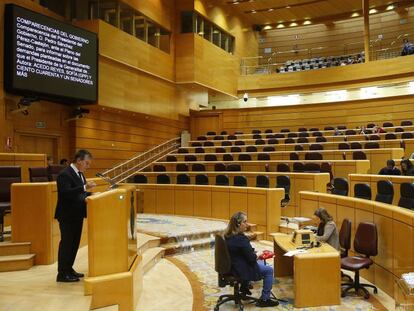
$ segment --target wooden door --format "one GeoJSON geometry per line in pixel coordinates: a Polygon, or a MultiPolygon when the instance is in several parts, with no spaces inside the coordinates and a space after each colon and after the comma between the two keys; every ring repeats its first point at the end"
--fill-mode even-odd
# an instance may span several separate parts
{"type": "Polygon", "coordinates": [[[192,116],[191,121],[191,133],[192,139],[196,139],[196,137],[202,135],[206,135],[206,133],[210,131],[214,131],[219,134],[222,128],[222,125],[221,114],[217,113],[213,113],[215,114],[203,115],[198,116],[196,115],[192,116]]]}
{"type": "Polygon", "coordinates": [[[58,137],[24,134],[20,134],[18,139],[17,152],[22,153],[37,153],[46,154],[53,157],[53,164],[59,164],[58,151],[58,137]]]}

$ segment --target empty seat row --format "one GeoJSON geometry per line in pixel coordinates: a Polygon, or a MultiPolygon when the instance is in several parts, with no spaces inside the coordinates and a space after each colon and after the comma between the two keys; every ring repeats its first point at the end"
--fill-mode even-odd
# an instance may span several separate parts
{"type": "MultiPolygon", "coordinates": [[[[275,188],[284,188],[288,193],[290,189],[290,177],[286,175],[280,175],[276,177],[276,181],[275,188]]],[[[271,185],[269,177],[265,175],[257,175],[256,178],[256,187],[266,188],[270,188],[271,185]]],[[[215,176],[215,185],[220,186],[230,186],[229,177],[226,175],[223,174],[215,176]]],[[[233,177],[233,186],[247,187],[247,178],[242,175],[237,175],[233,177]]],[[[209,177],[205,174],[196,174],[195,177],[195,184],[200,185],[209,185],[209,177]]],[[[185,173],[179,174],[176,177],[177,184],[191,184],[190,175],[185,173]]],[[[167,174],[159,174],[156,178],[157,184],[171,184],[171,177],[167,174]]],[[[148,183],[148,177],[142,174],[138,174],[133,177],[133,182],[143,184],[148,183]]]]}
{"type": "MultiPolygon", "coordinates": [[[[323,128],[325,131],[338,129],[339,130],[345,130],[348,128],[344,125],[339,125],[335,127],[331,126],[327,126],[323,128]]],[[[318,132],[320,128],[313,127],[315,128],[310,128],[308,129],[303,127],[299,127],[301,128],[298,128],[298,132],[318,132]]],[[[400,126],[412,126],[413,122],[410,120],[404,120],[400,122],[400,126]]],[[[388,122],[383,122],[383,127],[394,127],[394,123],[386,121],[388,122]]],[[[250,132],[253,134],[260,134],[263,132],[259,129],[254,129],[250,132]]],[[[206,134],[210,136],[214,136],[218,135],[216,131],[210,131],[206,134]]],[[[286,128],[282,128],[279,133],[289,133],[290,129],[286,128]]],[[[372,128],[376,126],[376,124],[374,123],[368,123],[366,128],[372,128]]],[[[267,129],[263,131],[266,134],[273,133],[273,129],[267,129]]],[[[221,130],[220,135],[228,135],[228,131],[222,131],[221,130]]],[[[241,134],[243,134],[243,132],[235,132],[236,135],[241,134]]]]}
{"type": "MultiPolygon", "coordinates": [[[[215,171],[241,171],[241,166],[238,164],[232,164],[216,163],[215,166],[215,171]]],[[[206,171],[205,165],[200,163],[195,163],[191,165],[191,171],[206,171]]],[[[180,163],[176,165],[176,171],[184,172],[186,171],[190,171],[189,167],[190,166],[184,163],[180,163]]],[[[163,165],[154,165],[153,168],[153,172],[165,172],[166,170],[165,166],[163,165]]]]}
{"type": "MultiPolygon", "coordinates": [[[[392,204],[394,196],[394,192],[393,183],[388,180],[379,180],[377,183],[377,194],[374,201],[376,201],[388,204],[392,204]]],[[[400,184],[400,198],[398,204],[398,206],[414,210],[414,183],[408,182],[400,184]]],[[[356,183],[354,186],[354,197],[369,200],[371,200],[372,196],[371,188],[369,184],[361,183],[356,183]]],[[[348,182],[346,178],[335,178],[333,182],[333,189],[332,193],[335,194],[347,196],[349,187],[348,182]]]]}

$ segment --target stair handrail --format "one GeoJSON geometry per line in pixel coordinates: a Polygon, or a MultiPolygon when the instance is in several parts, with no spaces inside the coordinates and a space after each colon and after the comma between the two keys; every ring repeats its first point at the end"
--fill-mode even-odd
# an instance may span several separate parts
{"type": "Polygon", "coordinates": [[[158,160],[170,152],[180,147],[181,141],[181,137],[176,137],[165,142],[137,155],[132,158],[117,165],[105,171],[97,173],[96,176],[104,179],[113,186],[126,180],[132,176],[138,171],[143,169],[148,166],[153,162],[158,160]]]}

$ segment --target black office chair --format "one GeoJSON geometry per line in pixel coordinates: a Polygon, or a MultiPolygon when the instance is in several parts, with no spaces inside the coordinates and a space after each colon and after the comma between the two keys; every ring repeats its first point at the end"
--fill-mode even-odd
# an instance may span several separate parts
{"type": "Polygon", "coordinates": [[[180,163],[176,165],[176,171],[189,171],[188,165],[184,163],[180,163]]]}
{"type": "Polygon", "coordinates": [[[346,178],[334,178],[333,183],[333,189],[332,194],[347,196],[348,194],[348,188],[349,190],[348,182],[346,178]]]}
{"type": "Polygon", "coordinates": [[[166,167],[163,165],[154,165],[153,168],[153,172],[164,172],[166,171],[166,167]]]}
{"type": "Polygon", "coordinates": [[[172,183],[170,181],[170,176],[166,174],[159,174],[161,175],[157,175],[156,182],[157,180],[157,184],[168,184],[172,183]]]}
{"type": "Polygon", "coordinates": [[[245,300],[249,300],[256,303],[259,299],[249,296],[244,296],[240,291],[241,284],[242,280],[241,280],[236,276],[232,274],[232,269],[231,258],[227,246],[226,242],[224,237],[220,235],[215,235],[215,270],[218,274],[218,287],[224,287],[229,286],[233,287],[233,294],[220,295],[216,304],[213,311],[218,311],[220,306],[221,305],[227,302],[232,301],[238,306],[240,311],[244,310],[242,299],[245,300]]]}
{"type": "Polygon", "coordinates": [[[413,210],[414,208],[414,183],[401,183],[400,188],[400,199],[398,203],[398,206],[406,208],[413,210]]]}
{"type": "Polygon", "coordinates": [[[269,161],[270,159],[270,155],[266,153],[260,153],[259,155],[258,153],[257,160],[262,161],[269,161]]]}
{"type": "Polygon", "coordinates": [[[177,184],[189,184],[191,183],[190,178],[191,177],[187,174],[178,174],[176,178],[177,180],[177,184]]]}
{"type": "Polygon", "coordinates": [[[169,155],[166,157],[166,161],[169,162],[177,162],[177,158],[175,156],[169,155]]]}
{"type": "Polygon", "coordinates": [[[277,166],[276,171],[279,172],[290,172],[290,168],[288,164],[284,163],[279,163],[277,166]]]}
{"type": "Polygon", "coordinates": [[[285,191],[285,195],[284,199],[282,199],[281,203],[281,207],[283,207],[287,206],[290,201],[290,187],[291,189],[290,177],[286,175],[278,175],[276,179],[276,188],[283,188],[285,191]]]}
{"type": "Polygon", "coordinates": [[[204,148],[200,147],[196,147],[195,149],[195,153],[205,153],[205,152],[204,148]]]}
{"type": "Polygon", "coordinates": [[[241,175],[238,175],[234,176],[234,186],[245,187],[247,187],[247,180],[245,176],[241,175]]]}
{"type": "Polygon", "coordinates": [[[275,151],[275,147],[271,146],[266,146],[264,147],[263,148],[263,152],[273,152],[275,151]]]}
{"type": "Polygon", "coordinates": [[[197,172],[202,171],[206,171],[206,169],[204,165],[200,163],[196,163],[192,165],[192,171],[196,171],[197,172]]]}
{"type": "Polygon", "coordinates": [[[199,174],[195,176],[195,183],[198,185],[209,185],[209,180],[207,175],[203,174],[199,174]]]}
{"type": "Polygon", "coordinates": [[[372,195],[371,192],[371,188],[369,184],[362,183],[358,183],[354,185],[354,197],[368,200],[371,200],[372,195]]]}
{"type": "Polygon", "coordinates": [[[293,165],[293,172],[304,172],[305,170],[305,164],[301,162],[294,162],[293,165]]]}
{"type": "Polygon", "coordinates": [[[215,185],[218,186],[229,186],[229,179],[227,175],[216,175],[216,181],[215,185]]]}
{"type": "Polygon", "coordinates": [[[233,157],[232,154],[224,154],[223,157],[223,161],[233,161],[233,157]]]}
{"type": "Polygon", "coordinates": [[[226,166],[226,170],[229,171],[241,171],[241,166],[238,164],[229,164],[226,166]]]}
{"type": "Polygon", "coordinates": [[[269,188],[269,177],[265,175],[257,175],[256,180],[256,187],[265,188],[269,188]]]}
{"type": "Polygon", "coordinates": [[[394,191],[392,182],[388,180],[381,180],[377,182],[377,194],[375,200],[376,201],[388,204],[392,204],[393,201],[394,191]]]}
{"type": "Polygon", "coordinates": [[[138,175],[134,175],[133,180],[134,183],[145,184],[148,182],[146,176],[141,174],[136,174],[138,175]]]}
{"type": "Polygon", "coordinates": [[[214,171],[226,171],[226,165],[222,163],[216,163],[214,167],[214,171]]]}
{"type": "Polygon", "coordinates": [[[257,148],[254,146],[247,146],[246,148],[246,152],[257,152],[257,148]]]}

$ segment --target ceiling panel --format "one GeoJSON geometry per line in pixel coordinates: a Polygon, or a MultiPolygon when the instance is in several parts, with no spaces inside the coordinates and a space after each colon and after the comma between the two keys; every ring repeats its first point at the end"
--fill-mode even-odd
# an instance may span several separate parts
{"type": "MultiPolygon", "coordinates": [[[[219,2],[227,6],[230,10],[234,10],[236,14],[241,14],[246,17],[251,24],[265,25],[266,24],[288,23],[298,21],[303,21],[309,19],[313,19],[325,21],[342,19],[349,14],[349,18],[353,12],[358,11],[362,9],[362,0],[237,0],[219,0],[219,2]]],[[[414,5],[414,0],[370,0],[370,7],[384,7],[392,3],[401,6],[414,5]]]]}

